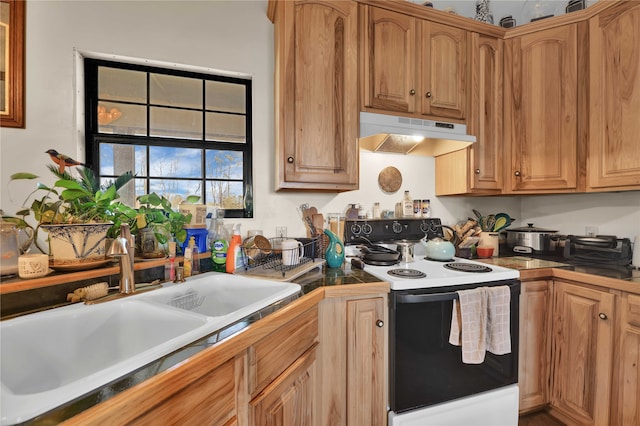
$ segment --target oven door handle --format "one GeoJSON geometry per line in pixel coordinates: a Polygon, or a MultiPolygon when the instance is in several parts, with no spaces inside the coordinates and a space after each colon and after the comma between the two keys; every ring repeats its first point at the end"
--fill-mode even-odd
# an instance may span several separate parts
{"type": "MultiPolygon", "coordinates": [[[[408,304],[421,303],[438,302],[450,300],[459,299],[459,296],[457,292],[446,292],[444,293],[413,294],[399,294],[395,296],[395,302],[398,304],[408,304]]],[[[519,281],[518,283],[508,285],[513,298],[515,294],[519,294],[519,281]]]]}
{"type": "Polygon", "coordinates": [[[419,294],[402,294],[396,296],[396,303],[403,304],[424,303],[437,302],[458,299],[459,297],[456,292],[447,292],[445,293],[419,294]]]}

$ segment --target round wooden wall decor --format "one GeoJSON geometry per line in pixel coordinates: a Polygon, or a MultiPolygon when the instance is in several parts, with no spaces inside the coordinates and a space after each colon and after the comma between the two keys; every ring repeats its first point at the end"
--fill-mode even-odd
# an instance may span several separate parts
{"type": "Polygon", "coordinates": [[[393,193],[399,190],[402,184],[402,176],[399,170],[392,166],[388,166],[381,171],[378,177],[378,182],[380,187],[384,192],[393,193]]]}

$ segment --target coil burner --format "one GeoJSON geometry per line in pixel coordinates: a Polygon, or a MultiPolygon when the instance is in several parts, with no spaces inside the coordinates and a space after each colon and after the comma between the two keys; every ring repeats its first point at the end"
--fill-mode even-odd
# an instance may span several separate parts
{"type": "Polygon", "coordinates": [[[472,272],[477,273],[490,272],[493,270],[487,266],[468,263],[456,262],[448,263],[444,265],[445,268],[456,271],[463,272],[472,272]]]}
{"type": "Polygon", "coordinates": [[[423,272],[415,269],[401,268],[391,269],[391,270],[387,271],[387,274],[396,277],[411,279],[416,279],[425,278],[427,275],[423,272]]]}

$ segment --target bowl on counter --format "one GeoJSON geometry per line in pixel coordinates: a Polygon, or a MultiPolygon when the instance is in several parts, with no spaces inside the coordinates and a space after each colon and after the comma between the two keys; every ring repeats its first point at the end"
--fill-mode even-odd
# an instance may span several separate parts
{"type": "Polygon", "coordinates": [[[494,252],[494,248],[492,247],[488,247],[480,246],[476,248],[476,252],[478,256],[479,257],[483,258],[487,258],[492,257],[494,252]]]}

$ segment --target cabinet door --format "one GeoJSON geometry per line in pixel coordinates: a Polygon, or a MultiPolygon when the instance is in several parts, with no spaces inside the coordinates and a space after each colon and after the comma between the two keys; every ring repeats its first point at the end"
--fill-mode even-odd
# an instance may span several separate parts
{"type": "Polygon", "coordinates": [[[616,365],[617,372],[614,376],[613,386],[613,396],[611,425],[635,425],[640,424],[640,403],[638,395],[640,394],[640,295],[628,294],[623,294],[621,306],[622,318],[619,345],[619,354],[616,365]]]}
{"type": "Polygon", "coordinates": [[[419,78],[420,86],[421,112],[427,115],[462,119],[466,117],[466,113],[468,86],[467,34],[465,30],[427,21],[422,21],[422,39],[419,45],[421,60],[420,74],[419,78]]]}
{"type": "Polygon", "coordinates": [[[543,280],[541,281],[522,282],[520,300],[519,369],[519,393],[520,401],[519,408],[520,412],[526,412],[545,406],[549,401],[549,368],[551,356],[550,350],[551,324],[551,309],[552,303],[550,285],[549,281],[543,280]]]}
{"type": "Polygon", "coordinates": [[[269,426],[310,426],[314,424],[316,398],[315,394],[316,378],[316,345],[297,360],[280,376],[251,401],[251,424],[258,426],[262,425],[269,426]]]}
{"type": "Polygon", "coordinates": [[[416,43],[416,19],[406,15],[374,7],[363,7],[363,20],[366,24],[362,39],[363,72],[362,76],[363,102],[363,106],[384,110],[411,113],[415,111],[417,90],[415,73],[416,43]]]}
{"type": "Polygon", "coordinates": [[[468,122],[469,133],[477,136],[477,142],[473,144],[470,149],[472,158],[470,186],[472,190],[500,190],[502,186],[502,175],[503,165],[502,161],[503,143],[502,131],[503,115],[503,40],[474,33],[471,38],[471,85],[470,116],[468,122]]]}
{"type": "Polygon", "coordinates": [[[357,3],[345,1],[307,1],[300,0],[278,2],[275,17],[276,130],[278,189],[316,189],[340,191],[358,189],[358,148],[357,25],[357,3]]]}
{"type": "Polygon", "coordinates": [[[151,410],[127,424],[134,425],[185,424],[228,425],[235,424],[236,418],[235,380],[234,371],[234,360],[232,359],[224,364],[175,393],[169,395],[151,410]]]}
{"type": "Polygon", "coordinates": [[[588,162],[588,180],[589,190],[640,189],[640,119],[640,2],[621,2],[619,4],[606,10],[590,20],[590,128],[588,162]]]}
{"type": "Polygon", "coordinates": [[[386,401],[384,389],[385,383],[384,346],[384,298],[376,298],[357,300],[351,300],[347,302],[347,372],[346,383],[348,387],[347,396],[347,425],[368,425],[373,426],[386,424],[386,401]]]}
{"type": "Polygon", "coordinates": [[[511,153],[507,171],[508,189],[515,191],[540,190],[575,190],[577,186],[577,31],[576,23],[525,35],[509,40],[505,61],[505,137],[511,153]]]}
{"type": "Polygon", "coordinates": [[[554,352],[552,404],[554,408],[574,421],[587,425],[606,425],[609,421],[612,369],[614,307],[615,295],[559,281],[555,281],[554,334],[554,352]]]}

